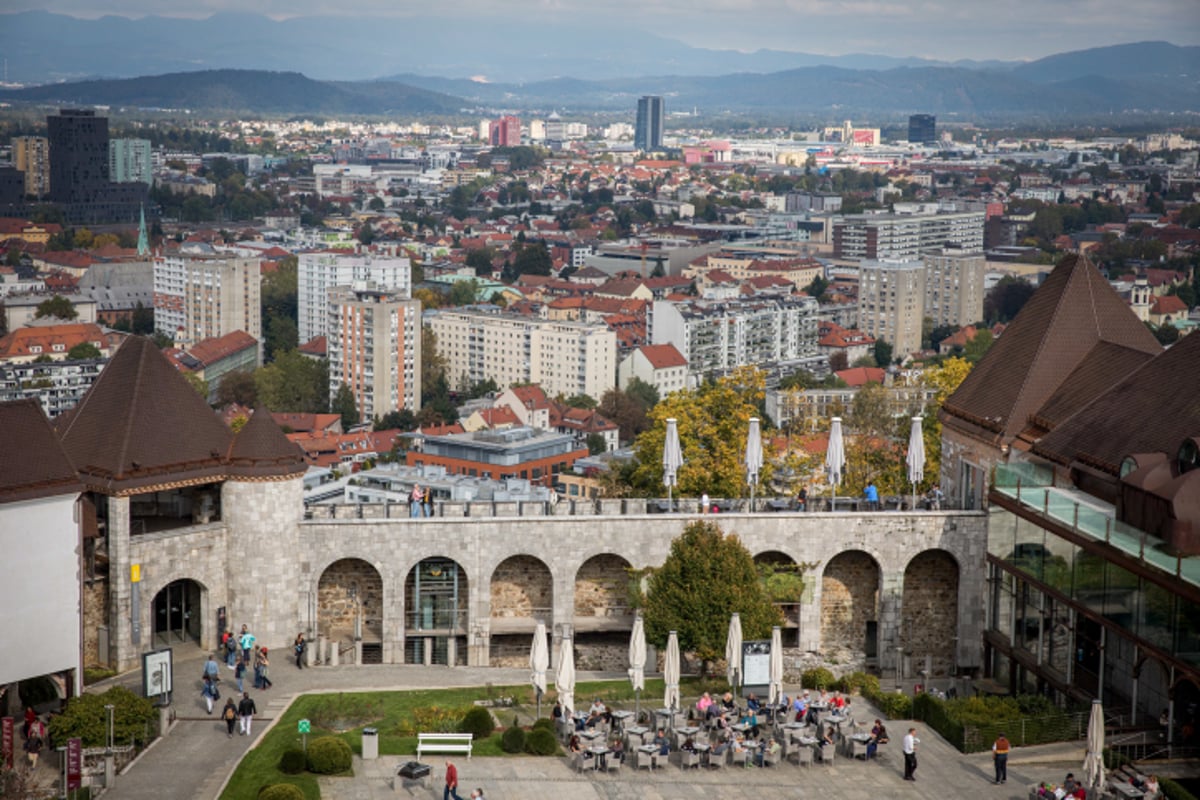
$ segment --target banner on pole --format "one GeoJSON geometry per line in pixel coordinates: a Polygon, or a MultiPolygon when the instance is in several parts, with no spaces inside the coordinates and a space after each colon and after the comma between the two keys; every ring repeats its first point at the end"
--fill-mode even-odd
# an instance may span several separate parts
{"type": "Polygon", "coordinates": [[[13,767],[14,743],[14,726],[15,722],[13,717],[3,717],[0,721],[0,753],[2,753],[3,762],[5,769],[11,770],[13,767]]]}
{"type": "Polygon", "coordinates": [[[81,788],[82,768],[82,740],[78,738],[70,738],[67,743],[66,757],[67,765],[67,787],[68,791],[81,788]]]}

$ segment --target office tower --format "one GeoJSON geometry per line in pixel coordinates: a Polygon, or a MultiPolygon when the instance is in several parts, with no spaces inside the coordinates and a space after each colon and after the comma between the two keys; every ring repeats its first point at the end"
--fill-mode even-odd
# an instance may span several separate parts
{"type": "Polygon", "coordinates": [[[913,143],[932,144],[937,142],[936,131],[936,116],[927,114],[916,114],[909,117],[908,132],[908,142],[913,143]]]}
{"type": "Polygon", "coordinates": [[[492,121],[489,126],[489,141],[493,146],[502,147],[515,147],[521,145],[521,124],[519,118],[515,116],[507,115],[492,121]]]}
{"type": "Polygon", "coordinates": [[[94,110],[62,109],[57,116],[47,116],[50,163],[50,200],[61,203],[88,203],[101,201],[109,183],[108,118],[97,117],[94,110]]]}
{"type": "Polygon", "coordinates": [[[321,336],[326,336],[329,319],[329,292],[336,287],[370,283],[379,290],[393,293],[405,298],[411,297],[411,262],[409,258],[382,253],[338,253],[326,251],[300,254],[298,260],[298,330],[300,343],[304,343],[321,336]]]}
{"type": "Polygon", "coordinates": [[[12,155],[14,167],[24,174],[24,193],[41,199],[49,194],[50,180],[50,166],[49,141],[46,137],[26,136],[14,138],[12,142],[12,155]]]}
{"type": "Polygon", "coordinates": [[[919,259],[907,260],[862,261],[859,268],[859,328],[869,335],[892,344],[895,358],[902,360],[921,348],[925,293],[925,266],[919,259]]]}
{"type": "Polygon", "coordinates": [[[115,139],[109,141],[109,174],[112,181],[118,183],[140,182],[148,185],[152,184],[152,149],[150,141],[142,139],[115,139]]]}
{"type": "Polygon", "coordinates": [[[367,282],[348,287],[339,287],[330,293],[327,352],[329,363],[329,397],[333,400],[342,384],[348,385],[354,395],[361,421],[369,421],[393,411],[408,409],[414,412],[420,410],[422,312],[421,301],[410,299],[407,294],[379,290],[367,282]]]}
{"type": "Polygon", "coordinates": [[[174,338],[177,346],[187,347],[204,340],[220,337],[239,329],[262,342],[260,295],[260,271],[258,259],[248,258],[171,256],[156,258],[154,264],[154,303],[156,329],[174,338]]]}
{"type": "Polygon", "coordinates": [[[637,149],[645,151],[661,149],[663,145],[665,110],[663,98],[659,96],[642,96],[638,102],[634,142],[637,149]]]}

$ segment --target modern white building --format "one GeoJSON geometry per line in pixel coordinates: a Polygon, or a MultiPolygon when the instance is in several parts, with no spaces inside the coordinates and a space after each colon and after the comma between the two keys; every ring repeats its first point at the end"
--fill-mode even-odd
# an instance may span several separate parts
{"type": "Polygon", "coordinates": [[[394,293],[368,285],[359,284],[352,287],[340,287],[331,291],[328,303],[327,348],[330,400],[334,398],[343,382],[355,395],[361,421],[368,421],[400,409],[419,410],[421,398],[421,301],[408,298],[407,293],[394,293]]]}
{"type": "Polygon", "coordinates": [[[661,398],[687,387],[688,362],[673,344],[654,344],[634,348],[618,365],[618,383],[621,389],[627,389],[631,381],[636,378],[654,387],[661,398]]]}
{"type": "Polygon", "coordinates": [[[0,689],[6,689],[8,714],[20,711],[17,683],[48,675],[63,693],[79,694],[82,675],[82,649],[80,632],[82,601],[80,509],[77,504],[83,486],[76,471],[36,400],[27,399],[0,404],[0,430],[4,431],[5,450],[13,457],[0,458],[0,551],[6,555],[0,563],[0,640],[7,644],[0,658],[0,689]]]}
{"type": "Polygon", "coordinates": [[[217,338],[238,330],[244,331],[257,340],[262,341],[260,289],[261,285],[259,264],[256,259],[244,258],[176,255],[156,258],[154,262],[154,295],[155,323],[157,330],[173,337],[177,346],[186,347],[207,339],[217,338]]]}
{"type": "Polygon", "coordinates": [[[409,258],[391,254],[353,253],[323,251],[300,254],[298,258],[298,325],[299,341],[303,343],[327,334],[329,318],[329,293],[332,288],[371,283],[378,290],[392,293],[406,299],[411,297],[411,262],[409,258]]]}
{"type": "Polygon", "coordinates": [[[734,300],[655,301],[652,312],[652,344],[672,344],[688,363],[689,386],[710,374],[723,374],[738,367],[747,365],[766,366],[796,362],[817,356],[818,302],[813,298],[802,295],[734,300]]]}
{"type": "Polygon", "coordinates": [[[849,216],[833,225],[834,258],[851,260],[919,258],[924,251],[949,245],[968,251],[983,251],[985,212],[958,212],[929,214],[870,214],[849,216]]]}
{"type": "Polygon", "coordinates": [[[865,260],[859,266],[859,327],[863,332],[892,344],[895,358],[903,359],[921,347],[923,318],[925,313],[926,273],[924,262],[917,259],[898,259],[894,260],[865,260]]]}
{"type": "Polygon", "coordinates": [[[517,383],[538,383],[548,396],[585,394],[597,400],[616,384],[616,333],[605,324],[534,319],[496,311],[477,309],[452,309],[438,312],[429,319],[429,326],[436,338],[437,353],[446,361],[447,375],[452,386],[469,386],[491,378],[502,388],[517,383]]]}

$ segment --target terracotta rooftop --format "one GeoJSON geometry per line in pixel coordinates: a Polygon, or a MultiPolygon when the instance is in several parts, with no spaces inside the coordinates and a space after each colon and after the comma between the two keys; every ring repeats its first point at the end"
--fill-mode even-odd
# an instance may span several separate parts
{"type": "Polygon", "coordinates": [[[941,414],[943,422],[972,430],[976,435],[999,442],[1011,441],[1024,429],[1030,416],[1041,408],[1100,341],[1156,355],[1162,349],[1151,333],[1085,256],[1071,254],[1059,263],[956,391],[945,401],[941,414]]]}
{"type": "Polygon", "coordinates": [[[686,367],[687,361],[673,344],[661,344],[659,345],[645,345],[639,348],[640,351],[654,369],[664,369],[676,367],[686,367]]]}
{"type": "Polygon", "coordinates": [[[68,323],[70,324],[39,326],[19,328],[0,339],[0,360],[20,358],[42,355],[64,357],[76,345],[87,343],[95,345],[102,351],[108,348],[107,340],[100,327],[93,323],[68,323]]]}
{"type": "Polygon", "coordinates": [[[245,332],[238,330],[223,336],[204,340],[187,349],[187,353],[202,364],[206,366],[241,351],[258,345],[257,340],[245,332]]]}
{"type": "Polygon", "coordinates": [[[860,387],[870,383],[884,384],[886,373],[884,369],[875,367],[853,367],[846,370],[836,372],[837,377],[844,381],[849,387],[860,387]]]}
{"type": "Polygon", "coordinates": [[[0,404],[0,431],[3,431],[4,449],[9,455],[0,459],[0,504],[63,495],[78,494],[83,488],[75,468],[36,399],[26,399],[0,404]]]}

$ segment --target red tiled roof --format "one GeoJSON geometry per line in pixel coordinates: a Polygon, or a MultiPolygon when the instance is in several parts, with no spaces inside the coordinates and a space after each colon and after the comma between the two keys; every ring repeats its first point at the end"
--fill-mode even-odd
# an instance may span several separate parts
{"type": "Polygon", "coordinates": [[[234,331],[223,336],[204,340],[199,342],[187,349],[188,354],[206,366],[239,352],[258,345],[257,340],[243,331],[234,331]]]}
{"type": "Polygon", "coordinates": [[[849,387],[860,387],[870,383],[883,384],[886,374],[885,369],[872,367],[853,367],[836,373],[837,377],[843,380],[849,387]]]}
{"type": "Polygon", "coordinates": [[[107,341],[100,327],[93,323],[68,323],[70,324],[24,327],[17,329],[0,339],[0,360],[42,355],[53,356],[57,354],[63,357],[76,345],[87,343],[95,344],[99,349],[104,350],[108,347],[107,341]]]}
{"type": "Polygon", "coordinates": [[[300,346],[298,349],[302,354],[320,357],[325,357],[327,350],[327,338],[324,336],[318,336],[300,346]]]}
{"type": "Polygon", "coordinates": [[[673,344],[661,344],[659,345],[645,345],[638,349],[649,362],[654,369],[664,369],[676,367],[686,367],[687,361],[673,344]]]}
{"type": "Polygon", "coordinates": [[[1162,296],[1156,296],[1152,301],[1150,313],[1155,315],[1174,314],[1187,314],[1188,310],[1187,306],[1178,296],[1172,295],[1164,295],[1162,296]]]}

